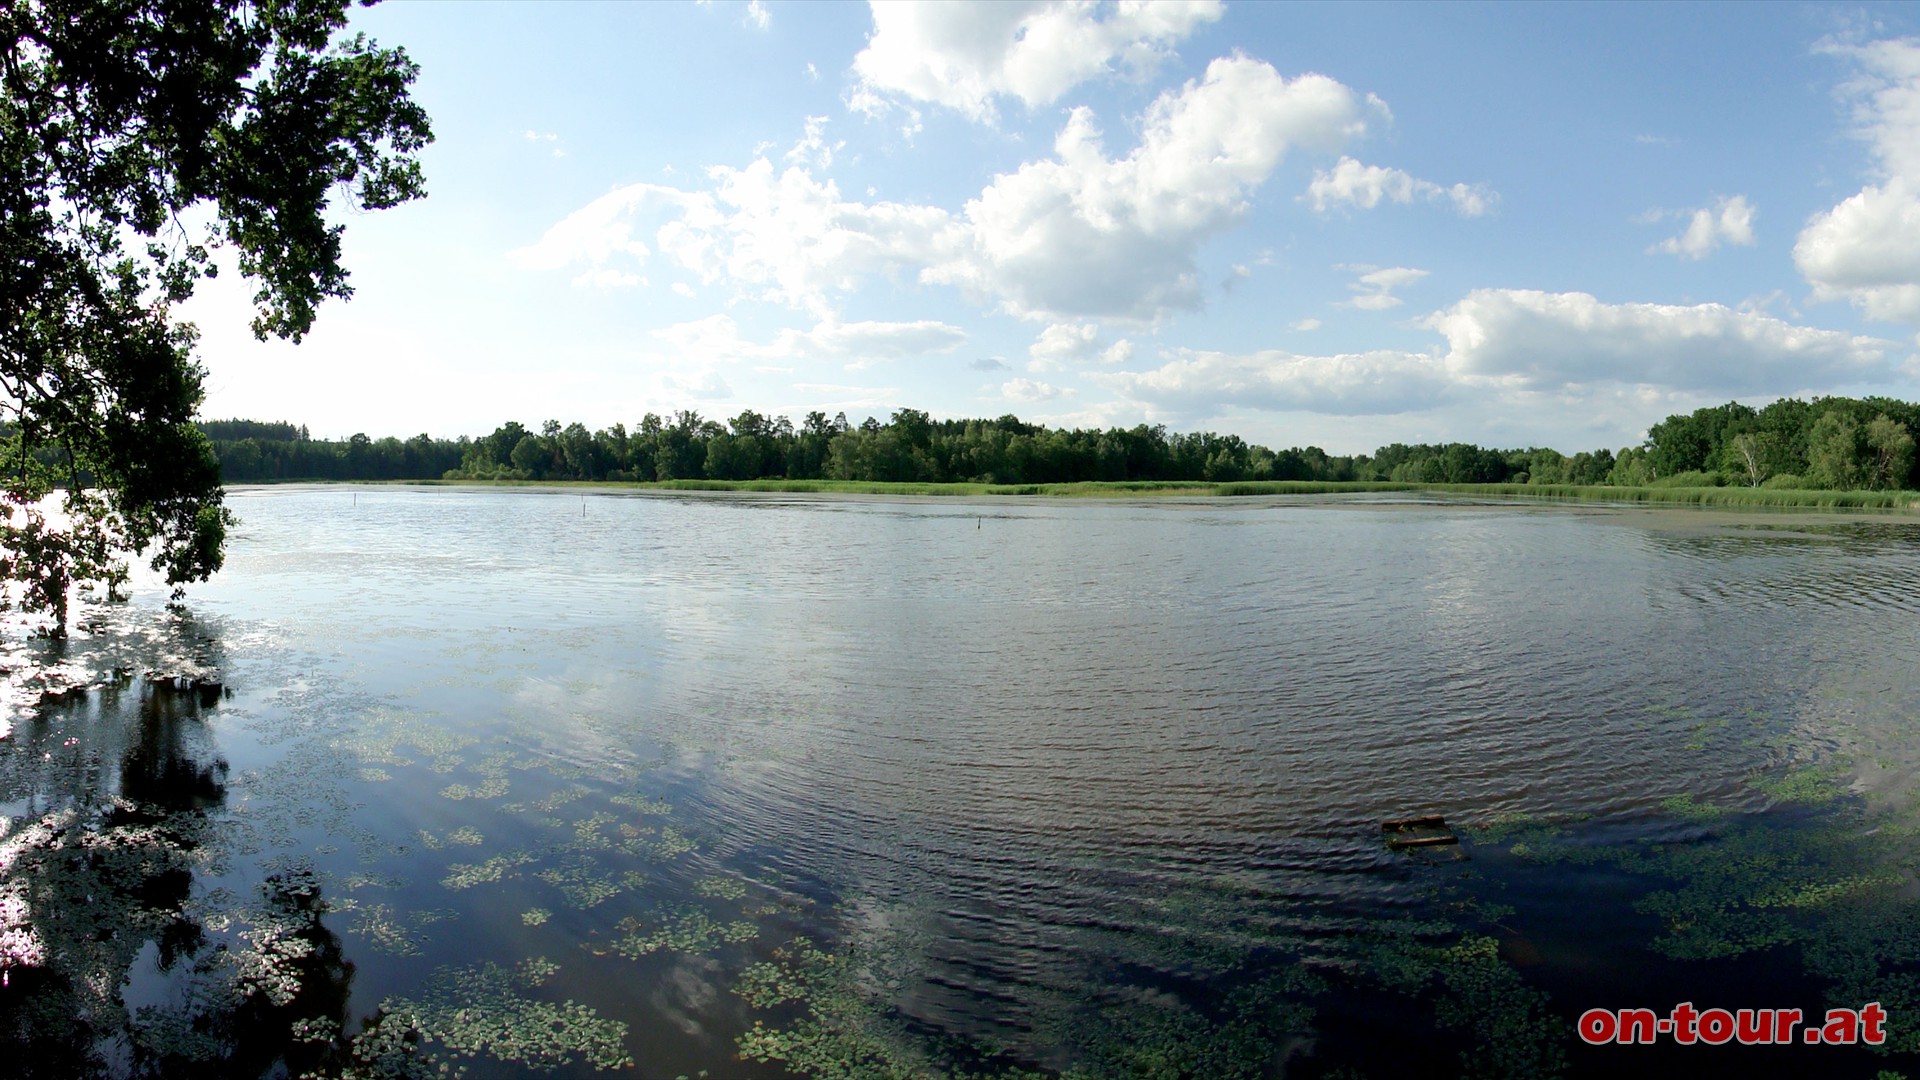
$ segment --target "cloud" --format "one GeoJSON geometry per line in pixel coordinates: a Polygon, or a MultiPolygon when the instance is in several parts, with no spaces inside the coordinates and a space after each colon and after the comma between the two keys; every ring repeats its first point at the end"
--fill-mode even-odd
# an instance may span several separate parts
{"type": "Polygon", "coordinates": [[[825,116],[809,116],[805,118],[804,135],[783,157],[788,164],[802,164],[823,170],[831,167],[834,157],[846,144],[843,139],[829,143],[824,136],[825,126],[830,119],[825,116]]]}
{"type": "Polygon", "coordinates": [[[745,24],[755,29],[763,31],[769,29],[771,21],[771,14],[763,0],[749,0],[743,19],[745,24]]]}
{"type": "Polygon", "coordinates": [[[1869,185],[1828,211],[1815,216],[1799,236],[1794,249],[1795,266],[1814,287],[1814,300],[1847,299],[1873,319],[1920,324],[1920,184],[1901,176],[1880,185],[1869,185]]]}
{"type": "Polygon", "coordinates": [[[798,403],[783,405],[772,411],[777,415],[786,414],[798,415],[815,409],[831,414],[841,412],[860,414],[883,415],[898,407],[903,394],[898,387],[876,387],[806,382],[793,384],[793,390],[805,396],[804,400],[798,403]]]}
{"type": "Polygon", "coordinates": [[[826,319],[808,329],[784,328],[764,344],[743,337],[733,319],[723,313],[654,330],[652,336],[673,346],[680,354],[715,359],[754,359],[767,360],[826,359],[874,362],[952,351],[967,341],[966,333],[954,325],[932,320],[905,322],[861,321],[848,324],[826,319]]]}
{"type": "Polygon", "coordinates": [[[573,278],[571,284],[580,287],[591,287],[605,289],[627,287],[640,287],[648,284],[647,279],[637,274],[604,268],[586,270],[573,278]]]}
{"type": "Polygon", "coordinates": [[[1823,50],[1851,61],[1857,74],[1842,90],[1852,102],[1856,132],[1869,143],[1880,179],[1826,211],[1814,215],[1800,233],[1794,249],[1795,266],[1812,286],[1815,301],[1845,299],[1874,319],[1920,325],[1920,40],[1898,39],[1855,45],[1826,42],[1823,50]]]}
{"type": "Polygon", "coordinates": [[[1248,193],[1268,177],[1289,150],[1299,147],[1329,152],[1365,130],[1369,117],[1380,114],[1377,99],[1363,98],[1334,80],[1313,73],[1288,80],[1265,63],[1236,56],[1212,61],[1203,78],[1162,94],[1141,117],[1139,144],[1124,157],[1108,157],[1090,109],[1075,108],[1055,140],[1055,155],[1002,175],[965,206],[965,241],[952,260],[927,268],[922,279],[958,285],[977,295],[998,298],[1004,311],[1022,317],[1101,316],[1151,321],[1174,309],[1199,307],[1201,296],[1195,259],[1200,243],[1239,219],[1248,193]]]}
{"type": "Polygon", "coordinates": [[[727,400],[734,396],[730,386],[717,372],[709,371],[672,373],[661,376],[660,385],[668,394],[698,400],[727,400]]]}
{"type": "Polygon", "coordinates": [[[1689,216],[1689,224],[1683,232],[1648,248],[1648,253],[1662,252],[1696,260],[1705,258],[1724,242],[1744,246],[1753,246],[1756,241],[1752,223],[1756,213],[1754,206],[1742,194],[1728,198],[1717,198],[1713,207],[1693,210],[1689,216]]]}
{"type": "Polygon", "coordinates": [[[998,176],[956,214],[937,206],[849,199],[813,169],[826,145],[820,125],[810,121],[794,162],[779,170],[763,155],[744,167],[712,166],[702,191],[638,184],[611,192],[554,226],[540,241],[512,255],[530,270],[648,260],[649,245],[706,284],[728,283],[745,295],[830,316],[841,297],[875,274],[958,287],[973,299],[1019,317],[1057,321],[1100,317],[1149,322],[1202,303],[1196,257],[1203,242],[1241,218],[1249,195],[1294,148],[1330,153],[1361,133],[1386,107],[1323,75],[1285,78],[1265,63],[1237,56],[1213,61],[1202,77],[1159,95],[1139,119],[1139,143],[1123,156],[1108,156],[1090,110],[1074,109],[1056,137],[1053,155],[998,176]]]}
{"type": "Polygon", "coordinates": [[[776,340],[776,346],[795,352],[834,357],[896,359],[931,353],[951,352],[965,342],[968,336],[958,327],[932,319],[909,322],[864,321],[851,323],[823,322],[805,333],[784,329],[776,340]]]}
{"type": "Polygon", "coordinates": [[[874,30],[852,65],[859,83],[849,99],[850,108],[878,116],[896,98],[949,107],[980,123],[996,119],[996,98],[1012,97],[1031,107],[1053,103],[1076,85],[1118,69],[1143,76],[1170,52],[1172,45],[1224,12],[1219,0],[1099,5],[1083,0],[1049,0],[1045,2],[974,4],[871,4],[874,30]]]}
{"type": "Polygon", "coordinates": [[[594,265],[604,264],[619,254],[643,262],[650,253],[647,245],[634,237],[633,211],[656,191],[677,196],[681,194],[673,189],[641,184],[617,189],[589,203],[549,228],[538,243],[510,253],[510,259],[523,268],[537,270],[555,270],[579,263],[594,265]]]}
{"type": "Polygon", "coordinates": [[[1008,366],[1002,359],[995,357],[979,357],[968,362],[967,367],[972,370],[985,371],[1008,370],[1008,366]]]}
{"type": "Polygon", "coordinates": [[[1098,350],[1099,329],[1097,324],[1063,322],[1048,325],[1029,348],[1029,370],[1040,371],[1057,369],[1070,362],[1083,360],[1098,350]]]}
{"type": "Polygon", "coordinates": [[[1097,362],[1107,365],[1116,365],[1126,362],[1133,355],[1133,344],[1125,338],[1108,343],[1102,339],[1099,326],[1093,323],[1062,322],[1047,326],[1029,348],[1028,370],[1035,372],[1059,370],[1073,365],[1097,362]]]}
{"type": "Polygon", "coordinates": [[[939,208],[886,202],[862,203],[844,200],[832,180],[817,181],[808,169],[797,165],[778,172],[764,156],[743,168],[716,166],[707,170],[712,189],[691,191],[653,184],[633,184],[608,193],[550,228],[539,241],[510,255],[523,269],[548,270],[580,263],[596,266],[627,259],[643,263],[652,252],[635,234],[650,228],[660,253],[710,286],[725,281],[747,295],[828,316],[833,308],[832,297],[851,289],[861,278],[894,269],[914,271],[943,257],[942,245],[950,246],[951,217],[939,208]]]}
{"type": "Polygon", "coordinates": [[[1015,378],[1001,385],[1001,396],[1010,401],[1029,404],[1048,401],[1076,394],[1074,390],[1024,378],[1015,378]]]}
{"type": "Polygon", "coordinates": [[[1588,294],[1481,289],[1420,323],[1443,338],[1445,347],[1426,352],[1388,350],[1317,356],[1272,349],[1241,353],[1176,350],[1162,366],[1146,371],[1087,376],[1151,412],[1190,420],[1243,410],[1346,416],[1423,413],[1439,409],[1465,409],[1461,416],[1552,415],[1555,423],[1571,423],[1602,403],[1616,416],[1620,401],[1632,397],[1648,411],[1692,401],[1747,395],[1775,395],[1883,379],[1896,373],[1888,357],[1892,342],[1790,324],[1762,313],[1737,311],[1718,305],[1604,304],[1588,294]]]}
{"type": "Polygon", "coordinates": [[[1309,332],[1319,329],[1323,325],[1321,320],[1316,318],[1308,317],[1299,320],[1291,324],[1291,328],[1298,331],[1309,332]]]}
{"type": "Polygon", "coordinates": [[[1389,350],[1327,356],[1303,356],[1280,350],[1264,350],[1246,354],[1183,350],[1162,367],[1144,372],[1090,376],[1127,398],[1179,415],[1208,415],[1227,407],[1274,411],[1306,411],[1339,415],[1383,415],[1432,408],[1454,392],[1454,382],[1443,365],[1433,356],[1389,350]]]}
{"type": "Polygon", "coordinates": [[[1317,170],[1303,199],[1317,212],[1325,212],[1337,206],[1373,209],[1383,201],[1406,205],[1415,201],[1451,203],[1456,212],[1465,218],[1485,215],[1498,200],[1498,196],[1482,185],[1453,184],[1449,187],[1416,178],[1401,170],[1363,164],[1344,155],[1331,170],[1317,170]]]}
{"type": "Polygon", "coordinates": [[[1738,311],[1721,305],[1604,304],[1589,294],[1476,289],[1457,304],[1429,316],[1423,324],[1447,339],[1446,368],[1456,376],[1496,379],[1507,385],[1554,388],[1612,382],[1731,395],[1793,392],[1809,386],[1834,386],[1886,374],[1888,341],[1795,325],[1763,313],[1738,311]]]}
{"type": "Polygon", "coordinates": [[[1395,289],[1412,284],[1428,276],[1429,272],[1425,270],[1401,267],[1378,269],[1349,267],[1354,270],[1367,269],[1348,288],[1358,294],[1343,305],[1357,309],[1379,311],[1400,305],[1403,301],[1392,293],[1395,289]]]}

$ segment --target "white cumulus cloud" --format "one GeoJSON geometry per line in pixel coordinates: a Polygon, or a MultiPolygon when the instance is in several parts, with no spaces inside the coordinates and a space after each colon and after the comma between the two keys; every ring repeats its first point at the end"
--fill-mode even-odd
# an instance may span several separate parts
{"type": "Polygon", "coordinates": [[[1038,403],[1073,395],[1075,391],[1039,381],[1022,378],[1016,378],[1001,384],[1001,396],[1010,401],[1022,403],[1038,403]]]}
{"type": "Polygon", "coordinates": [[[1743,246],[1753,246],[1756,241],[1753,225],[1756,209],[1743,195],[1718,198],[1712,207],[1696,209],[1687,215],[1688,225],[1681,233],[1648,248],[1649,253],[1660,252],[1697,260],[1702,259],[1720,247],[1723,242],[1743,246]]]}
{"type": "Polygon", "coordinates": [[[1184,350],[1163,366],[1146,372],[1100,375],[1093,378],[1129,399],[1180,415],[1209,415],[1227,407],[1274,411],[1303,411],[1340,415],[1379,415],[1417,411],[1435,406],[1454,392],[1454,382],[1442,364],[1430,355],[1388,350],[1326,356],[1304,356],[1280,350],[1263,350],[1245,354],[1184,350]]]}
{"type": "Polygon", "coordinates": [[[1404,301],[1393,294],[1394,290],[1414,283],[1430,275],[1426,270],[1402,267],[1386,268],[1367,268],[1347,287],[1358,295],[1345,302],[1345,306],[1363,310],[1385,310],[1399,305],[1404,301]]]}
{"type": "Polygon", "coordinates": [[[1814,300],[1848,300],[1873,319],[1920,324],[1920,40],[1898,39],[1859,45],[1829,44],[1826,50],[1853,63],[1857,75],[1844,89],[1853,102],[1857,131],[1870,145],[1881,178],[1828,210],[1815,215],[1799,234],[1794,250],[1795,265],[1813,287],[1814,300]]]}
{"type": "Polygon", "coordinates": [[[1212,61],[1203,77],[1161,95],[1142,116],[1140,143],[1124,156],[1108,157],[1090,109],[1075,108],[1055,141],[1055,155],[1000,176],[963,209],[968,241],[951,261],[930,267],[923,277],[998,298],[1007,312],[1029,317],[1098,316],[1153,320],[1171,309],[1198,307],[1202,295],[1194,258],[1202,241],[1239,219],[1250,191],[1264,181],[1291,148],[1330,151],[1363,132],[1378,103],[1325,76],[1310,74],[1288,79],[1263,62],[1236,56],[1212,61]]]}
{"type": "Polygon", "coordinates": [[[669,344],[684,355],[720,359],[794,360],[799,359],[847,359],[870,362],[952,351],[968,339],[961,328],[934,319],[905,322],[865,321],[842,323],[828,318],[807,329],[783,328],[769,341],[757,342],[744,337],[733,319],[723,313],[654,330],[652,336],[669,344]]]}
{"type": "Polygon", "coordinates": [[[1545,388],[1612,382],[1730,395],[1792,392],[1808,386],[1837,385],[1887,372],[1887,341],[1797,325],[1760,312],[1745,312],[1719,305],[1606,304],[1589,294],[1487,289],[1475,291],[1453,306],[1428,317],[1424,324],[1447,338],[1446,367],[1457,376],[1494,378],[1509,384],[1545,388]]]}
{"type": "Polygon", "coordinates": [[[1240,219],[1250,195],[1294,148],[1330,153],[1363,132],[1385,106],[1323,75],[1284,77],[1265,63],[1237,56],[1213,61],[1202,77],[1161,94],[1139,119],[1139,143],[1123,154],[1109,156],[1090,110],[1074,109],[1055,140],[1053,155],[998,176],[956,214],[939,206],[851,199],[814,169],[834,147],[812,119],[784,169],[762,155],[744,167],[714,166],[707,170],[708,187],[692,190],[643,183],[615,190],[571,215],[513,258],[530,270],[643,263],[656,252],[707,284],[728,283],[741,294],[831,316],[838,300],[874,274],[949,285],[1015,316],[1053,321],[1109,317],[1147,322],[1202,303],[1196,257],[1203,242],[1240,219]]]}
{"type": "Polygon", "coordinates": [[[848,104],[873,115],[885,110],[890,99],[898,98],[950,107],[977,121],[990,122],[996,117],[996,98],[1012,97],[1030,107],[1053,103],[1076,85],[1119,68],[1138,75],[1148,72],[1179,40],[1223,14],[1220,0],[1148,3],[1132,0],[1109,6],[1088,0],[984,3],[872,3],[873,32],[852,65],[859,82],[848,104]]]}
{"type": "Polygon", "coordinates": [[[1372,209],[1384,202],[1407,204],[1417,201],[1450,203],[1456,212],[1465,217],[1478,217],[1487,213],[1499,197],[1483,186],[1458,183],[1448,186],[1416,178],[1402,170],[1365,164],[1344,155],[1332,169],[1317,170],[1303,199],[1318,213],[1342,206],[1372,209]]]}
{"type": "Polygon", "coordinates": [[[538,270],[555,270],[579,263],[602,265],[620,254],[643,262],[650,253],[647,245],[634,237],[633,211],[654,191],[677,193],[672,190],[641,184],[616,189],[582,207],[548,229],[537,244],[512,252],[511,259],[524,268],[538,270]]]}
{"type": "Polygon", "coordinates": [[[1052,324],[1045,328],[1029,349],[1028,370],[1038,372],[1057,370],[1076,364],[1096,362],[1108,365],[1119,365],[1132,357],[1133,344],[1125,338],[1108,343],[1102,338],[1099,326],[1094,323],[1061,322],[1052,324]]]}
{"type": "Polygon", "coordinates": [[[1460,415],[1552,417],[1551,423],[1523,423],[1537,439],[1557,425],[1589,425],[1599,413],[1619,416],[1623,398],[1639,401],[1639,412],[1746,395],[1777,395],[1880,379],[1893,374],[1889,341],[1794,325],[1760,312],[1741,312],[1718,305],[1606,304],[1587,294],[1481,289],[1423,321],[1445,344],[1428,352],[1390,350],[1314,356],[1274,349],[1237,353],[1177,350],[1158,369],[1088,376],[1150,412],[1191,420],[1241,409],[1341,417],[1467,410],[1460,415]]]}
{"type": "Polygon", "coordinates": [[[658,252],[709,285],[724,282],[750,296],[802,309],[823,317],[831,313],[834,298],[868,275],[903,268],[911,272],[943,258],[942,246],[950,246],[951,217],[940,208],[884,202],[865,203],[843,199],[832,179],[821,181],[802,165],[778,170],[763,156],[744,168],[716,166],[707,171],[712,188],[692,191],[651,184],[635,184],[612,191],[552,227],[538,242],[511,254],[520,266],[543,271],[582,263],[594,267],[626,261],[644,262],[652,252],[635,234],[651,229],[658,252]]]}

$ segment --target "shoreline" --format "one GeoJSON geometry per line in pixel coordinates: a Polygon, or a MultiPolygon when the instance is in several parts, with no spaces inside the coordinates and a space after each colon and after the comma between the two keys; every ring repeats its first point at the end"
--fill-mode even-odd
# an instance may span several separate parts
{"type": "Polygon", "coordinates": [[[883,482],[824,480],[715,480],[631,481],[447,480],[443,479],[377,480],[290,479],[229,485],[229,490],[268,489],[290,486],[504,488],[556,491],[590,491],[669,495],[682,493],[924,497],[944,499],[972,498],[1154,500],[1172,497],[1231,500],[1267,496],[1308,496],[1384,494],[1425,495],[1503,505],[1570,505],[1640,507],[1696,507],[1728,510],[1909,511],[1920,509],[1920,491],[1845,491],[1722,487],[1631,487],[1596,485],[1436,484],[1396,482],[1262,481],[1137,481],[1022,484],[883,482]]]}

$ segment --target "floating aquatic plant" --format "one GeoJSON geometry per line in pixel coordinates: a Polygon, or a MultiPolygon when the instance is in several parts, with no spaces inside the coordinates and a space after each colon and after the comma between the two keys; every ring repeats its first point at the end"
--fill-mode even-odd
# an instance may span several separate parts
{"type": "Polygon", "coordinates": [[[628,807],[643,815],[665,816],[671,814],[672,808],[669,802],[662,798],[651,798],[638,793],[610,797],[610,802],[628,807]]]}
{"type": "Polygon", "coordinates": [[[469,888],[481,884],[496,882],[517,876],[520,868],[535,861],[531,854],[524,852],[513,852],[495,856],[474,864],[454,864],[448,868],[448,874],[440,881],[444,887],[457,890],[469,888]]]}
{"type": "Polygon", "coordinates": [[[589,861],[572,859],[563,864],[540,871],[534,876],[557,888],[570,906],[579,909],[590,909],[643,881],[637,874],[611,875],[600,870],[589,861]]]}
{"type": "Polygon", "coordinates": [[[397,956],[417,956],[422,954],[422,946],[426,938],[425,927],[455,918],[455,913],[447,910],[430,910],[413,912],[403,917],[384,904],[375,904],[357,908],[349,928],[352,933],[368,939],[374,950],[397,956]]]}
{"type": "Polygon", "coordinates": [[[447,800],[458,801],[471,799],[484,800],[498,798],[506,794],[509,789],[509,783],[506,777],[489,777],[477,785],[452,784],[440,790],[439,795],[447,800]]]}
{"type": "Polygon", "coordinates": [[[595,948],[595,952],[603,955],[610,952],[632,960],[661,950],[695,954],[710,952],[726,944],[737,944],[753,939],[760,932],[752,922],[743,920],[720,923],[700,909],[683,908],[650,920],[629,917],[616,926],[619,936],[603,949],[595,948]]]}
{"type": "Polygon", "coordinates": [[[738,901],[744,898],[747,891],[745,883],[735,877],[717,876],[710,876],[701,879],[694,884],[694,892],[705,897],[738,901]]]}
{"type": "Polygon", "coordinates": [[[1702,823],[1717,821],[1727,816],[1728,812],[1725,808],[1712,804],[1699,802],[1690,794],[1681,794],[1667,798],[1660,804],[1663,811],[1683,820],[1702,823]]]}
{"type": "Polygon", "coordinates": [[[383,1001],[381,1025],[398,1022],[416,1033],[418,1040],[436,1044],[457,1055],[482,1055],[537,1071],[552,1071],[581,1061],[597,1070],[631,1068],[635,1063],[624,1047],[627,1024],[598,1016],[597,1011],[569,1000],[557,1003],[530,997],[559,967],[539,957],[511,969],[490,962],[466,968],[441,968],[434,972],[421,996],[383,1001]]]}
{"type": "Polygon", "coordinates": [[[414,764],[414,759],[399,752],[405,746],[430,759],[430,767],[439,772],[450,771],[460,765],[459,753],[477,740],[444,726],[430,722],[415,714],[384,707],[377,707],[369,710],[337,739],[337,748],[355,755],[368,765],[406,767],[414,764]]]}

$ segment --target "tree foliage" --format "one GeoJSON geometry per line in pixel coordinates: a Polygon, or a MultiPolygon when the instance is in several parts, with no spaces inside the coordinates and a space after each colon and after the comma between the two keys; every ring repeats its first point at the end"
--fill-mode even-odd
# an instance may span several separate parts
{"type": "Polygon", "coordinates": [[[1014,418],[937,420],[921,410],[900,409],[886,422],[810,413],[801,422],[748,410],[723,423],[689,411],[645,415],[632,430],[619,423],[598,431],[550,420],[536,430],[512,421],[479,438],[353,438],[343,441],[312,440],[296,425],[223,420],[204,424],[228,481],[463,479],[571,480],[788,479],[1025,484],[1088,481],[1206,481],[1281,480],[1612,485],[1683,484],[1917,488],[1915,435],[1920,406],[1888,399],[1821,398],[1811,403],[1787,398],[1757,410],[1736,403],[1671,417],[1653,427],[1642,446],[1564,453],[1550,448],[1495,450],[1467,443],[1390,444],[1369,455],[1333,455],[1313,446],[1273,450],[1228,434],[1170,432],[1163,426],[1099,429],[1055,429],[1014,418]]]}
{"type": "Polygon", "coordinates": [[[0,495],[9,513],[0,528],[0,575],[21,584],[18,599],[64,620],[67,585],[76,581],[123,582],[125,557],[144,550],[172,584],[203,579],[219,567],[228,515],[222,504],[219,466],[209,439],[191,422],[202,398],[203,371],[192,357],[197,332],[172,310],[218,269],[220,250],[255,284],[253,331],[298,341],[311,327],[320,303],[352,294],[340,260],[342,228],[326,214],[337,196],[364,210],[392,207],[424,193],[416,153],[432,138],[426,116],[407,94],[417,69],[401,49],[381,49],[363,36],[345,37],[347,0],[13,0],[0,6],[0,273],[0,495]],[[57,486],[66,490],[57,510],[47,499],[57,486]]]}

